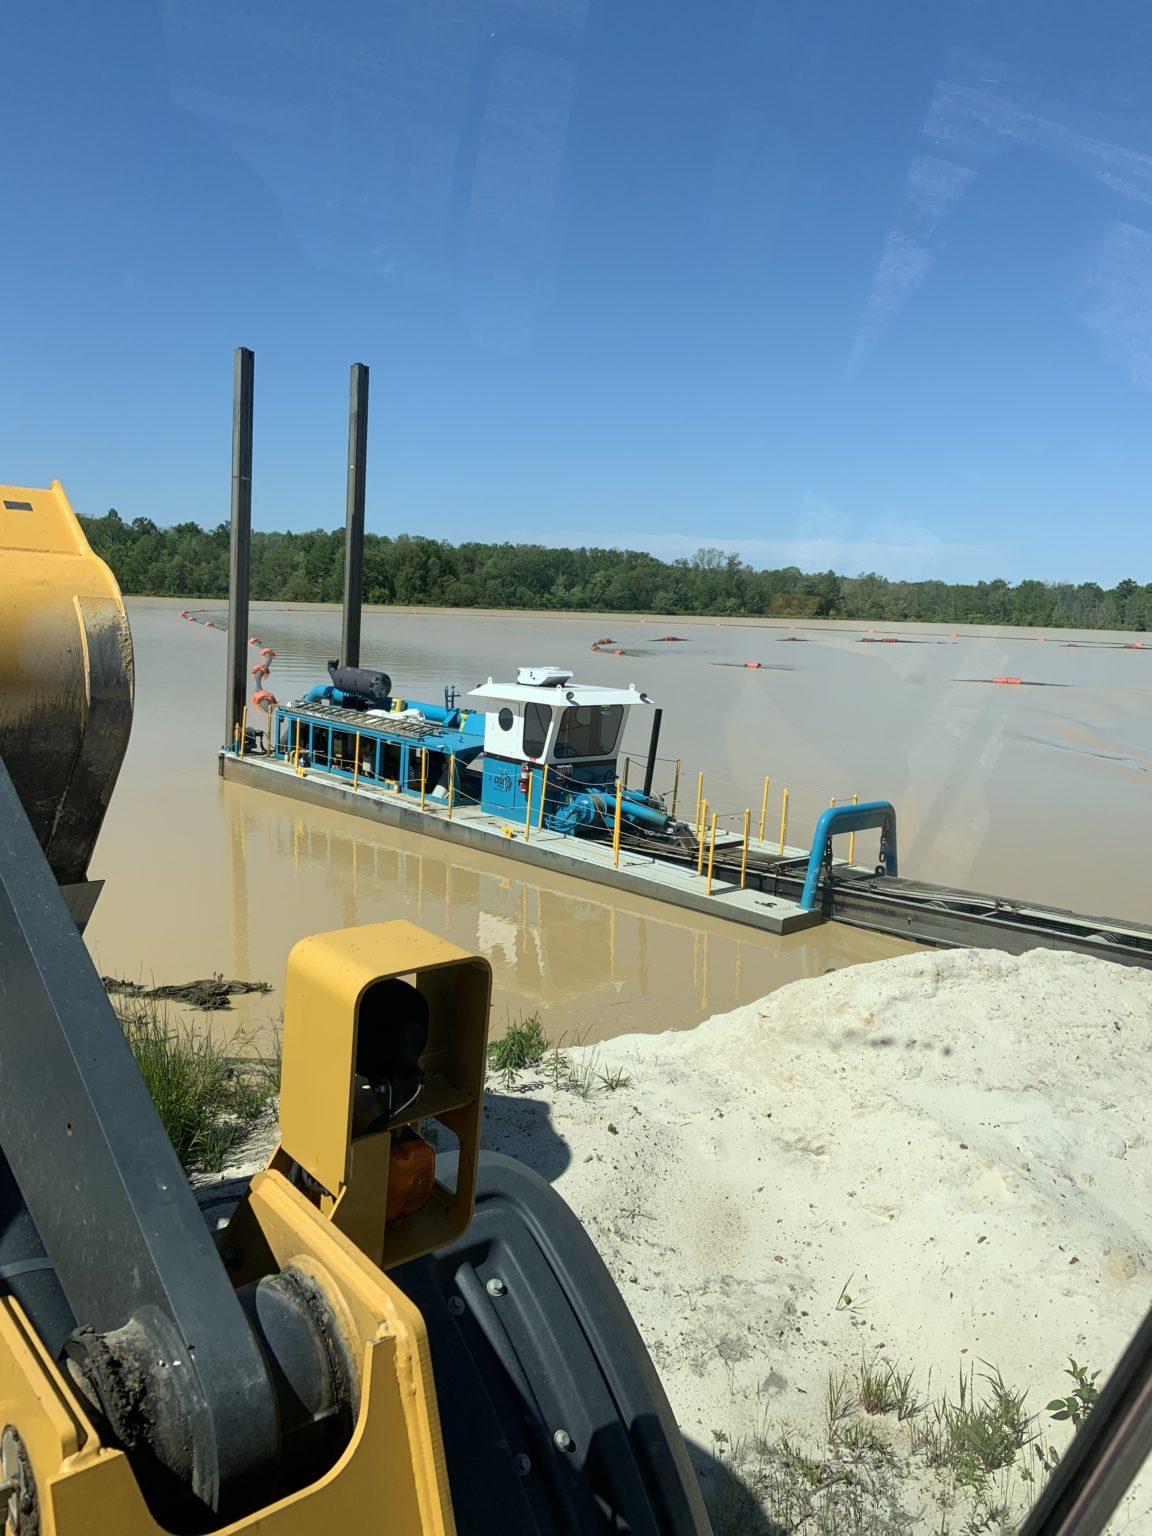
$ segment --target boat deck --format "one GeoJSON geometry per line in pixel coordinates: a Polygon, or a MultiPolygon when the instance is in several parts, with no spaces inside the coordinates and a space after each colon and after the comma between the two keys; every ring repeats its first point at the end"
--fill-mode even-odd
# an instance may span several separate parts
{"type": "MultiPolygon", "coordinates": [[[[509,858],[777,934],[788,934],[823,922],[823,914],[807,910],[786,897],[741,887],[728,871],[715,871],[709,894],[706,864],[704,872],[626,847],[620,850],[618,867],[610,843],[553,832],[545,828],[517,826],[472,805],[448,807],[446,802],[426,798],[423,810],[416,797],[361,781],[358,786],[315,769],[299,773],[291,766],[271,758],[220,753],[220,773],[224,778],[301,801],[346,811],[383,826],[396,826],[509,858]]],[[[716,843],[716,856],[741,848],[741,839],[720,836],[716,843]]],[[[778,858],[778,849],[751,840],[748,854],[778,858]]],[[[805,858],[806,850],[786,848],[785,858],[805,858]]]]}

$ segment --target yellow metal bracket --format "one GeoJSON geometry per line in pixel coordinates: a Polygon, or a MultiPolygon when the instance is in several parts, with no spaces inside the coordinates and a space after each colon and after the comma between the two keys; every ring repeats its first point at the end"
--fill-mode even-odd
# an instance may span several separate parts
{"type": "Polygon", "coordinates": [[[320,1211],[352,1239],[371,1261],[386,1269],[439,1248],[461,1236],[471,1220],[479,1145],[491,987],[489,963],[407,922],[397,921],[314,935],[299,942],[289,955],[286,984],[280,1117],[281,1141],[268,1166],[288,1173],[295,1165],[320,1211]],[[394,1122],[360,1135],[354,1132],[357,1048],[362,1010],[374,987],[397,978],[409,981],[428,1005],[428,1041],[420,1061],[425,1080],[418,1096],[394,1122]],[[437,1181],[424,1208],[387,1224],[385,1220],[393,1138],[406,1126],[418,1131],[427,1120],[439,1121],[459,1142],[458,1179],[453,1191],[437,1181]]]}

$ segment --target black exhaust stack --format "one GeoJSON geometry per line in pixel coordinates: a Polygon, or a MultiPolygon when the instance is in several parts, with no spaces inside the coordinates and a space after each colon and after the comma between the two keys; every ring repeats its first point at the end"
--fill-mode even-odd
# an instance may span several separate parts
{"type": "Polygon", "coordinates": [[[643,784],[643,791],[645,795],[651,795],[662,717],[662,708],[655,708],[653,718],[648,757],[643,784]]]}
{"type": "Polygon", "coordinates": [[[254,354],[250,349],[240,347],[234,353],[234,384],[228,633],[227,692],[224,743],[225,750],[232,749],[243,719],[247,677],[251,540],[251,493],[253,421],[254,354]]]}
{"type": "Polygon", "coordinates": [[[345,667],[356,668],[360,663],[361,617],[363,594],[363,567],[369,379],[369,367],[358,363],[351,367],[345,561],[341,660],[345,667]]]}

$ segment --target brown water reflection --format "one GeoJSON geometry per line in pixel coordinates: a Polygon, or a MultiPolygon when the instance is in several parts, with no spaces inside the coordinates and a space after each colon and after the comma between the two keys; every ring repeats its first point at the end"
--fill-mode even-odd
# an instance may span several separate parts
{"type": "MultiPolygon", "coordinates": [[[[899,809],[902,868],[918,877],[1137,919],[1148,916],[1143,875],[1129,857],[1132,829],[1145,824],[1152,757],[1152,652],[1067,644],[1026,631],[946,631],[889,626],[903,644],[864,644],[865,627],[535,615],[366,610],[363,660],[388,670],[401,694],[436,700],[447,681],[465,688],[530,661],[566,664],[590,682],[636,682],[666,710],[657,788],[671,788],[673,757],[682,756],[681,808],[694,802],[697,768],[714,807],[735,822],[749,804],[757,814],[764,774],[772,775],[767,826],[776,826],[783,786],[790,787],[789,840],[802,841],[831,795],[891,798],[899,809]],[[982,681],[998,674],[1065,686],[1001,687],[982,681]],[[624,655],[590,651],[593,641],[607,634],[624,655]],[[660,642],[666,632],[686,636],[684,645],[660,642]]],[[[92,870],[109,881],[88,933],[102,972],[169,981],[220,971],[271,979],[277,990],[230,1017],[258,1022],[278,1007],[285,959],[292,942],[311,931],[398,916],[414,918],[492,957],[499,1011],[540,1008],[553,1035],[678,1028],[830,967],[905,951],[908,946],[832,925],[783,941],[630,898],[608,899],[592,885],[530,872],[527,879],[495,858],[388,831],[219,781],[214,771],[224,696],[224,632],[178,618],[178,602],[133,599],[129,605],[137,653],[137,710],[132,743],[92,870]]],[[[278,651],[269,685],[284,699],[319,679],[338,644],[339,614],[335,608],[288,610],[257,604],[251,630],[278,651]]],[[[649,722],[636,720],[624,749],[643,756],[649,722]]]]}

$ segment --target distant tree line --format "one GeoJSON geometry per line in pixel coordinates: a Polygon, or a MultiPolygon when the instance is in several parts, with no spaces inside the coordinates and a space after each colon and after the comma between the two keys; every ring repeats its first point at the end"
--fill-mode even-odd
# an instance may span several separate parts
{"type": "MultiPolygon", "coordinates": [[[[364,557],[364,598],[375,604],[817,618],[1145,630],[1152,627],[1152,586],[1125,579],[1109,590],[1093,582],[1074,584],[1024,580],[1015,585],[999,579],[972,584],[891,580],[876,574],[805,573],[795,566],[761,571],[718,549],[701,549],[693,557],[666,562],[644,552],[594,548],[564,549],[528,544],[450,543],[418,536],[366,535],[364,557]]],[[[125,593],[219,599],[227,597],[229,531],[226,523],[206,531],[193,521],[162,528],[146,517],[125,522],[113,508],[102,517],[79,519],[95,551],[109,563],[125,593]]],[[[340,601],[343,587],[343,531],[252,533],[251,596],[293,603],[340,601]]]]}

